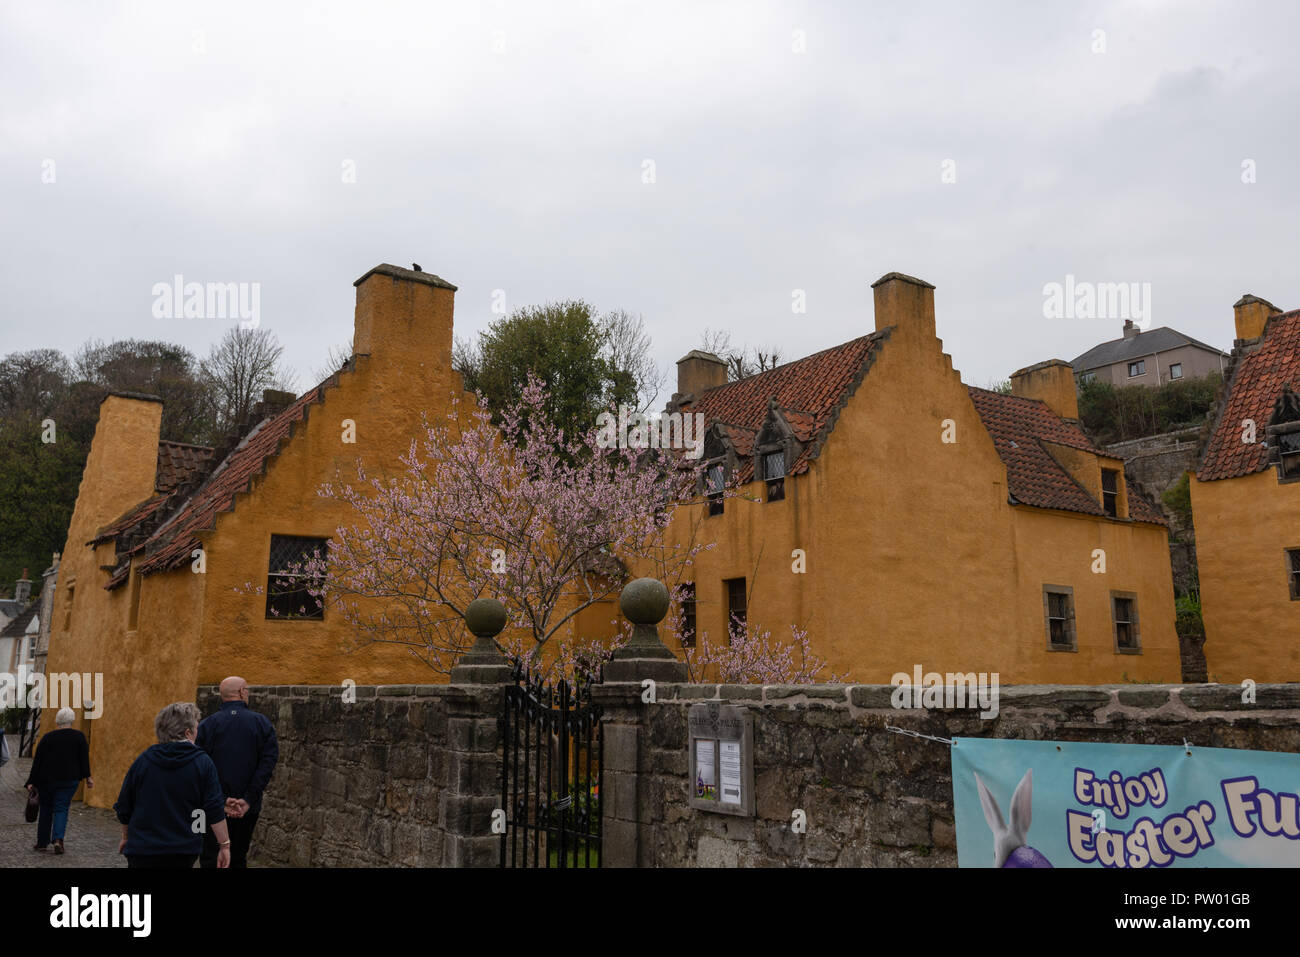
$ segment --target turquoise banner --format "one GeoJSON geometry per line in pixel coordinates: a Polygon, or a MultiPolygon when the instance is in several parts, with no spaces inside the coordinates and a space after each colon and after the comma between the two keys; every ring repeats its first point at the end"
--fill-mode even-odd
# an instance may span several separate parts
{"type": "Polygon", "coordinates": [[[1300,859],[1300,754],[1192,747],[1162,746],[961,738],[952,742],[953,791],[959,867],[1076,867],[1143,868],[1154,867],[1296,867],[1300,859]]]}

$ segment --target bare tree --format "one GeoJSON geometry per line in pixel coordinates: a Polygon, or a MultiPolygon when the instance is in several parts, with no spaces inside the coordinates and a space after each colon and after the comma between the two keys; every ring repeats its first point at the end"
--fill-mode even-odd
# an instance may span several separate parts
{"type": "Polygon", "coordinates": [[[776,346],[761,347],[741,346],[737,347],[732,345],[730,333],[724,330],[711,330],[706,327],[702,334],[701,350],[717,356],[726,363],[729,381],[734,381],[775,368],[781,364],[783,356],[776,346]]]}
{"type": "Polygon", "coordinates": [[[627,393],[635,392],[637,411],[645,412],[654,404],[667,380],[666,372],[653,360],[650,337],[645,330],[643,318],[618,308],[600,316],[599,326],[604,337],[604,355],[612,377],[627,384],[627,393]]]}
{"type": "Polygon", "coordinates": [[[228,430],[246,417],[266,389],[295,390],[296,376],[281,364],[282,347],[273,332],[260,328],[244,329],[235,327],[229,330],[219,343],[214,345],[201,366],[203,374],[214,392],[219,430],[228,430]]]}
{"type": "Polygon", "coordinates": [[[339,371],[348,360],[352,357],[354,349],[354,340],[350,337],[348,342],[331,346],[328,351],[324,365],[313,370],[313,379],[318,382],[323,381],[339,371]]]}

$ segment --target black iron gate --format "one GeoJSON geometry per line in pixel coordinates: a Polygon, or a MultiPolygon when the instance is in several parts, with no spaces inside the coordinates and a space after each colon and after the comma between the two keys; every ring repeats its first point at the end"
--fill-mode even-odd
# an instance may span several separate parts
{"type": "Polygon", "coordinates": [[[590,681],[573,687],[568,681],[542,682],[517,663],[513,675],[515,683],[504,690],[501,718],[501,739],[503,743],[502,803],[506,816],[500,859],[500,867],[600,867],[601,852],[601,746],[600,709],[590,701],[590,681]]]}

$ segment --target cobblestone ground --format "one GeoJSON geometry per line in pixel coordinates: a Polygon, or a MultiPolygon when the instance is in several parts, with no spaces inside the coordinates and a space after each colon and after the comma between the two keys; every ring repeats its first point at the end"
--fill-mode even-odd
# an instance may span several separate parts
{"type": "MultiPolygon", "coordinates": [[[[65,839],[66,854],[56,855],[50,850],[38,853],[32,850],[36,835],[36,825],[24,822],[25,790],[23,786],[31,765],[31,759],[15,757],[0,770],[0,868],[29,867],[55,868],[92,867],[126,867],[126,860],[117,851],[121,830],[114,814],[110,809],[88,807],[75,799],[71,804],[65,839]]],[[[17,736],[8,736],[10,752],[17,755],[17,736]]]]}

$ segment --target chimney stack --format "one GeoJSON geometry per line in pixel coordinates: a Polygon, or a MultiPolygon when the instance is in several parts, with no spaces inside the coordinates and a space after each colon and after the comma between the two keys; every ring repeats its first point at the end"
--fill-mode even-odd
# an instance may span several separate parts
{"type": "Polygon", "coordinates": [[[1265,300],[1246,293],[1233,305],[1236,339],[1247,341],[1257,339],[1262,336],[1269,316],[1280,311],[1277,307],[1265,300]]]}
{"type": "Polygon", "coordinates": [[[1132,320],[1125,319],[1123,330],[1123,337],[1125,340],[1137,337],[1141,331],[1139,327],[1135,326],[1132,320]]]}
{"type": "Polygon", "coordinates": [[[936,337],[934,302],[934,286],[922,280],[896,272],[890,272],[872,284],[874,295],[875,327],[877,332],[892,327],[904,336],[909,337],[913,336],[932,339],[936,337]]]}
{"type": "Polygon", "coordinates": [[[22,604],[26,604],[30,598],[32,582],[28,579],[28,569],[24,567],[21,579],[16,580],[14,592],[14,600],[22,604]]]}
{"type": "Polygon", "coordinates": [[[356,299],[353,353],[396,362],[450,367],[453,304],[456,287],[431,273],[381,263],[355,281],[356,299]]]}
{"type": "Polygon", "coordinates": [[[693,395],[697,397],[704,391],[727,383],[727,367],[723,360],[716,355],[698,350],[693,350],[677,362],[677,396],[693,395]]]}
{"type": "Polygon", "coordinates": [[[1024,398],[1041,400],[1056,414],[1065,419],[1077,421],[1079,417],[1077,391],[1072,365],[1059,359],[1052,359],[1018,370],[1011,375],[1012,395],[1024,398]]]}

